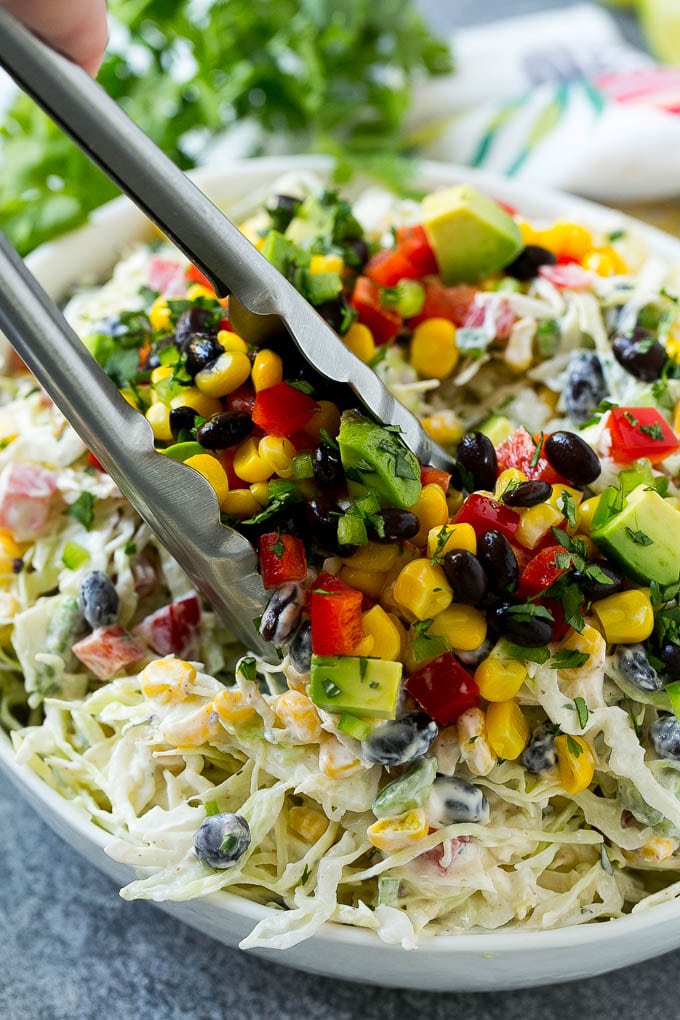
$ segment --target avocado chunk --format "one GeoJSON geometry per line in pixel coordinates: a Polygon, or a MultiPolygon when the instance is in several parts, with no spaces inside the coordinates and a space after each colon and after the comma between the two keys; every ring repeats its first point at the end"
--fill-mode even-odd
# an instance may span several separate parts
{"type": "Polygon", "coordinates": [[[335,210],[331,204],[325,204],[316,196],[308,196],[303,202],[286,230],[286,238],[298,245],[307,245],[319,238],[332,238],[335,219],[335,210]]]}
{"type": "Polygon", "coordinates": [[[600,524],[595,517],[591,537],[595,544],[630,577],[643,583],[654,581],[662,585],[674,584],[680,577],[680,522],[678,512],[672,505],[665,501],[657,491],[641,483],[625,498],[622,510],[600,524]]]}
{"type": "Polygon", "coordinates": [[[309,688],[309,697],[314,704],[327,711],[335,713],[349,713],[360,718],[395,719],[402,672],[401,662],[350,656],[312,656],[311,660],[311,678],[309,688]]]}
{"type": "Polygon", "coordinates": [[[465,281],[474,281],[498,271],[511,262],[523,248],[522,236],[517,222],[493,200],[469,185],[460,185],[432,193],[424,198],[422,205],[424,229],[435,255],[443,282],[449,284],[465,281]]]}
{"type": "Polygon", "coordinates": [[[337,440],[350,495],[355,499],[359,499],[370,491],[375,494],[382,505],[409,510],[419,498],[422,489],[420,467],[417,458],[406,446],[397,432],[352,412],[343,415],[337,440]]]}
{"type": "Polygon", "coordinates": [[[310,255],[287,237],[275,230],[271,230],[265,239],[262,249],[262,254],[276,269],[288,278],[293,268],[307,268],[310,262],[310,255]]]}
{"type": "Polygon", "coordinates": [[[507,417],[498,414],[492,413],[477,427],[481,432],[489,438],[494,446],[498,446],[512,435],[516,431],[516,427],[507,417]]]}

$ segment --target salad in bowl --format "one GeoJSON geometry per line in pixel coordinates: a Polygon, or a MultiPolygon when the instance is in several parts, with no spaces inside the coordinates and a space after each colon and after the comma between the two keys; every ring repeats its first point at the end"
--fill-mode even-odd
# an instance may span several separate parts
{"type": "Polygon", "coordinates": [[[223,522],[252,540],[270,601],[257,626],[280,656],[275,665],[252,654],[226,632],[53,405],[16,363],[0,380],[0,715],[20,762],[107,834],[107,854],[137,871],[121,895],[175,903],[227,890],[268,908],[242,946],[286,949],[319,932],[326,921],[371,930],[386,942],[413,949],[438,936],[506,930],[539,931],[619,918],[677,898],[680,857],[680,438],[680,320],[677,270],[629,230],[530,216],[467,184],[441,188],[415,202],[370,187],[347,198],[307,172],[280,180],[242,209],[242,229],[456,459],[452,474],[418,462],[395,430],[369,419],[350,390],[332,385],[299,356],[289,338],[275,334],[257,350],[238,334],[208,281],[160,237],[126,251],[107,282],[77,289],[65,312],[94,357],[150,424],[159,451],[207,477],[217,493],[223,522]]]}

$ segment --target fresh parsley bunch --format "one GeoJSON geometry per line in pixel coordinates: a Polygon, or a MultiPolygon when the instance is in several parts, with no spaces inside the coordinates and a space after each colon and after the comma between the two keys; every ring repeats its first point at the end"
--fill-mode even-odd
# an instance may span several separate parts
{"type": "MultiPolygon", "coordinates": [[[[326,151],[342,157],[345,167],[359,157],[370,168],[388,173],[399,147],[399,134],[415,77],[447,72],[452,64],[448,45],[435,39],[410,0],[205,0],[111,0],[112,41],[98,78],[104,88],[178,165],[187,170],[198,162],[213,134],[247,120],[257,125],[261,149],[270,141],[293,137],[297,151],[326,151]]],[[[89,211],[116,195],[116,189],[26,97],[20,95],[13,104],[0,128],[0,223],[21,253],[84,221],[89,211]]]]}

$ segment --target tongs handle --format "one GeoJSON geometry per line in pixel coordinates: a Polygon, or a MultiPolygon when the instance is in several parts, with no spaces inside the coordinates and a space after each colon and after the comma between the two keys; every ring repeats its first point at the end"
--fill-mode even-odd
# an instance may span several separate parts
{"type": "Polygon", "coordinates": [[[250,649],[271,659],[274,650],[259,637],[253,622],[267,603],[253,548],[239,533],[220,524],[215,492],[200,474],[154,451],[152,430],[143,415],[127,403],[0,232],[0,325],[19,355],[125,495],[225,621],[250,649]]]}

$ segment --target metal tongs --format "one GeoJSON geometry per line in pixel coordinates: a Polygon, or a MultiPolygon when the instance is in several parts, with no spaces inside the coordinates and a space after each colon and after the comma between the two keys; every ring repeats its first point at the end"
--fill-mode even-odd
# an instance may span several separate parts
{"type": "MultiPolygon", "coordinates": [[[[375,419],[400,427],[403,440],[423,463],[450,470],[451,458],[426,435],[417,419],[389,393],[372,370],[353,355],[321,317],[200,190],[178,169],[83,70],[45,45],[8,14],[0,10],[0,66],[152,220],[212,282],[219,296],[230,295],[230,316],[246,339],[255,342],[275,324],[283,325],[306,360],[328,380],[348,384],[375,419]]],[[[249,649],[271,658],[274,650],[260,637],[254,622],[268,602],[251,544],[234,529],[220,524],[216,496],[205,478],[155,451],[150,425],[120,394],[4,237],[0,233],[0,325],[22,359],[128,499],[224,621],[249,649]]]]}

